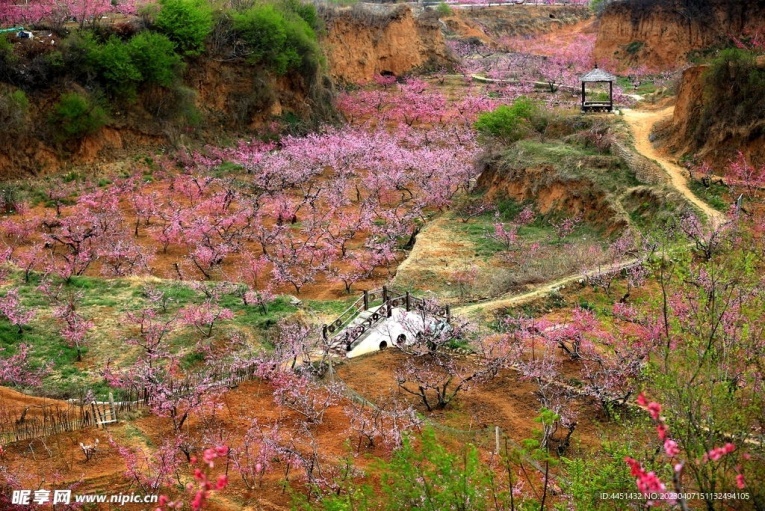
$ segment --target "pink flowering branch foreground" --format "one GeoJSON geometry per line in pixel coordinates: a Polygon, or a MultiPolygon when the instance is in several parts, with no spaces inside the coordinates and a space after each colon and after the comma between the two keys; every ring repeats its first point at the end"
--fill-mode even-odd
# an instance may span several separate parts
{"type": "MultiPolygon", "coordinates": [[[[218,447],[206,449],[203,454],[202,466],[193,469],[193,477],[194,481],[187,484],[186,489],[190,499],[189,504],[193,511],[198,511],[204,508],[209,498],[212,491],[219,491],[225,489],[228,484],[228,476],[224,474],[220,474],[213,482],[210,472],[214,467],[216,458],[227,458],[229,451],[228,446],[218,446],[218,447]]],[[[173,501],[165,495],[160,495],[159,504],[155,511],[166,511],[172,509],[184,509],[184,501],[180,499],[173,501]]],[[[192,456],[191,463],[192,466],[197,465],[198,459],[192,456]]]]}
{"type": "MultiPolygon", "coordinates": [[[[679,495],[678,499],[667,499],[660,502],[648,502],[649,505],[661,504],[672,505],[678,505],[684,510],[689,509],[686,499],[682,497],[683,492],[682,477],[684,467],[688,463],[693,463],[697,465],[712,464],[719,461],[725,456],[732,453],[736,450],[736,446],[729,442],[719,447],[713,447],[699,459],[689,461],[680,459],[681,449],[677,442],[671,438],[670,431],[661,415],[662,407],[658,402],[649,401],[642,392],[637,399],[637,404],[648,412],[656,427],[657,435],[662,444],[664,454],[672,468],[673,478],[673,493],[679,495]]],[[[636,478],[636,484],[639,491],[646,494],[666,492],[667,486],[654,471],[648,471],[636,460],[630,457],[625,457],[625,461],[630,468],[631,475],[636,478]]],[[[745,479],[740,466],[736,466],[735,484],[738,489],[746,489],[745,479]]],[[[744,453],[744,458],[748,460],[748,455],[744,453]]]]}

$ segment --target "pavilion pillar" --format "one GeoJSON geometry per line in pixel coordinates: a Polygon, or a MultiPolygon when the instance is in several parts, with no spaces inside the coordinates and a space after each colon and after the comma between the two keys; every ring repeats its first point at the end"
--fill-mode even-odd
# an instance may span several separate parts
{"type": "Polygon", "coordinates": [[[609,80],[609,112],[613,112],[613,82],[609,80]]]}

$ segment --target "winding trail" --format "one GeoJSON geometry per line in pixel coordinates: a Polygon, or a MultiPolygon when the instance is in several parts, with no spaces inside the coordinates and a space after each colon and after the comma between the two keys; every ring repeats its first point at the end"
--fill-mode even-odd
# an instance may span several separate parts
{"type": "MultiPolygon", "coordinates": [[[[713,227],[717,227],[723,223],[725,219],[724,215],[711,207],[699,198],[689,189],[683,168],[672,162],[654,148],[650,140],[649,135],[654,124],[673,115],[674,105],[661,110],[647,111],[626,109],[622,111],[625,119],[633,134],[636,151],[648,158],[655,161],[666,171],[670,178],[670,184],[690,202],[705,214],[713,227]]],[[[487,314],[499,309],[524,304],[559,290],[563,286],[577,282],[582,279],[596,275],[600,271],[611,271],[629,267],[638,263],[636,259],[616,263],[609,268],[595,269],[561,278],[541,285],[530,291],[520,294],[509,293],[488,301],[458,307],[453,309],[455,313],[468,316],[479,314],[487,314]]]]}
{"type": "Polygon", "coordinates": [[[622,110],[625,120],[632,131],[636,150],[644,156],[657,162],[667,173],[670,177],[672,186],[688,200],[706,215],[713,227],[719,226],[724,220],[724,215],[711,207],[699,198],[689,189],[684,169],[666,158],[655,149],[649,138],[652,127],[657,123],[672,116],[675,106],[670,106],[661,110],[649,111],[626,109],[622,110]]]}
{"type": "Polygon", "coordinates": [[[631,267],[639,263],[640,259],[635,258],[610,265],[606,265],[584,272],[569,275],[541,285],[530,291],[520,294],[508,293],[491,300],[454,308],[453,313],[470,317],[481,313],[487,314],[502,308],[520,305],[533,301],[539,298],[557,291],[564,287],[578,282],[583,279],[596,276],[600,272],[608,273],[631,267]]]}

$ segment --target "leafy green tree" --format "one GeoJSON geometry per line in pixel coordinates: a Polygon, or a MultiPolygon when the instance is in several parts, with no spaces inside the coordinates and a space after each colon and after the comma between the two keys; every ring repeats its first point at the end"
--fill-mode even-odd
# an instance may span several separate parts
{"type": "Polygon", "coordinates": [[[479,511],[486,508],[488,492],[488,474],[485,465],[481,462],[478,451],[472,444],[467,444],[460,455],[452,454],[438,441],[432,429],[427,429],[422,432],[420,449],[416,449],[410,438],[405,439],[401,448],[394,453],[390,461],[381,465],[382,473],[381,481],[382,491],[385,496],[386,508],[391,510],[406,509],[421,509],[435,511],[458,510],[470,510],[479,511]]]}
{"type": "Polygon", "coordinates": [[[599,454],[595,457],[568,459],[562,459],[565,470],[565,477],[561,479],[564,491],[570,496],[574,509],[583,509],[595,511],[620,510],[624,508],[624,503],[617,500],[601,499],[600,494],[604,492],[622,492],[634,486],[634,477],[630,475],[629,467],[624,461],[625,457],[635,454],[629,446],[615,444],[610,442],[603,442],[599,454]]]}
{"type": "Polygon", "coordinates": [[[445,16],[443,17],[449,16],[452,14],[452,10],[450,6],[444,2],[442,1],[437,5],[436,9],[436,13],[440,16],[445,16]]]}
{"type": "Polygon", "coordinates": [[[160,0],[161,9],[156,16],[155,25],[172,40],[176,43],[178,49],[186,55],[193,56],[201,54],[204,50],[204,44],[213,27],[213,13],[212,8],[206,0],[160,0]]]}
{"type": "MultiPolygon", "coordinates": [[[[671,427],[673,437],[690,459],[701,460],[715,448],[733,439],[745,439],[758,428],[765,414],[765,398],[763,394],[763,339],[765,335],[765,294],[763,288],[761,261],[752,248],[762,246],[756,239],[747,239],[744,230],[727,234],[734,243],[724,244],[698,258],[690,251],[658,263],[655,272],[661,288],[660,301],[651,307],[661,320],[662,340],[646,368],[647,387],[652,398],[664,406],[663,416],[671,427]]],[[[690,480],[682,481],[686,489],[710,493],[733,490],[731,474],[738,465],[746,465],[745,454],[747,446],[742,443],[734,453],[712,463],[686,463],[685,472],[690,480]]],[[[765,473],[749,473],[752,500],[765,501],[765,495],[759,482],[765,473]]],[[[707,509],[720,509],[725,505],[710,498],[707,509]]],[[[720,231],[734,229],[730,224],[715,228],[717,238],[724,236],[720,231]]]]}
{"type": "Polygon", "coordinates": [[[233,14],[234,28],[237,33],[247,44],[250,61],[257,63],[264,63],[285,71],[297,55],[286,55],[284,49],[287,39],[284,15],[271,4],[256,5],[243,12],[233,14]]]}
{"type": "Polygon", "coordinates": [[[90,60],[107,89],[119,96],[123,96],[129,100],[135,99],[137,85],[144,80],[140,69],[136,65],[131,54],[130,47],[113,35],[105,44],[91,48],[89,56],[90,60]]]}
{"type": "Polygon", "coordinates": [[[314,5],[309,3],[304,3],[300,0],[284,0],[283,5],[285,10],[293,12],[301,18],[314,30],[319,30],[320,26],[320,21],[318,14],[314,5]]]}

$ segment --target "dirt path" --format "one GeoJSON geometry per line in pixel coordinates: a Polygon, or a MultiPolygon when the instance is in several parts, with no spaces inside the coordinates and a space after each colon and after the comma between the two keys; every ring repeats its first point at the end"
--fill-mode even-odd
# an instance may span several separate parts
{"type": "Polygon", "coordinates": [[[411,252],[405,260],[398,266],[393,284],[406,289],[415,288],[433,292],[441,296],[451,292],[451,286],[447,285],[454,271],[478,265],[484,270],[484,263],[475,258],[476,247],[465,237],[458,237],[448,224],[459,221],[443,214],[426,224],[418,235],[416,242],[411,252]]]}
{"type": "Polygon", "coordinates": [[[600,272],[610,272],[630,267],[638,263],[639,259],[632,259],[624,261],[598,269],[597,268],[586,272],[573,274],[539,286],[533,290],[522,294],[509,294],[503,295],[495,299],[488,301],[455,308],[452,310],[456,314],[470,317],[480,314],[489,314],[499,309],[520,305],[527,303],[554,292],[565,286],[596,275],[600,272]]]}
{"type": "MultiPolygon", "coordinates": [[[[672,115],[674,107],[672,106],[656,111],[639,111],[627,109],[623,110],[624,116],[634,135],[636,151],[657,162],[663,167],[670,177],[672,186],[688,200],[706,214],[713,226],[719,226],[724,220],[724,214],[712,208],[696,196],[688,187],[684,169],[669,160],[655,149],[649,139],[650,132],[654,124],[672,115]]],[[[549,294],[564,286],[596,274],[599,270],[595,269],[588,272],[568,276],[542,285],[531,291],[517,295],[504,295],[490,301],[454,308],[455,313],[470,316],[483,313],[487,314],[500,309],[524,304],[549,294]]],[[[619,263],[613,266],[613,270],[626,267],[635,264],[638,260],[632,260],[619,263]]]]}
{"type": "Polygon", "coordinates": [[[636,150],[648,158],[657,161],[670,176],[672,186],[688,200],[706,214],[713,226],[719,226],[724,220],[724,215],[711,207],[696,196],[688,187],[684,169],[669,160],[655,149],[649,139],[649,135],[654,124],[667,118],[673,114],[674,105],[661,110],[653,111],[641,111],[629,109],[622,110],[625,120],[632,130],[636,150]]]}

